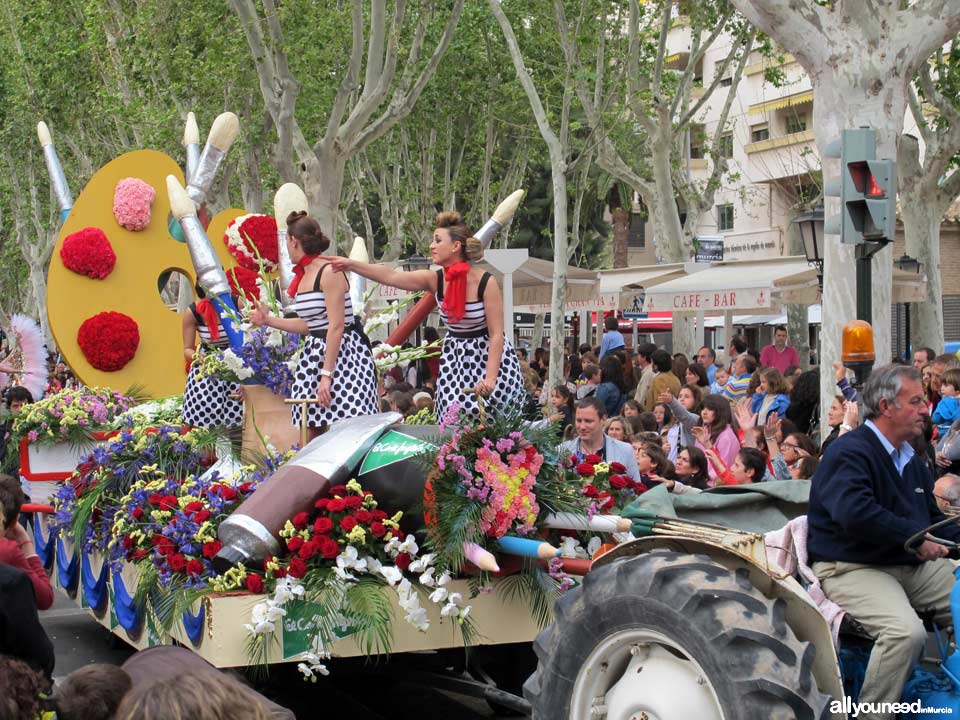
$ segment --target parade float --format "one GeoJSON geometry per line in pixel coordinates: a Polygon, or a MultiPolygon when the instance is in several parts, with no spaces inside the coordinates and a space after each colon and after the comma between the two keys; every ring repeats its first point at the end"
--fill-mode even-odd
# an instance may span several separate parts
{"type": "MultiPolygon", "coordinates": [[[[277,330],[248,326],[249,299],[263,300],[281,313],[290,302],[283,291],[292,274],[281,221],[234,208],[207,219],[204,198],[239,126],[230,112],[217,119],[202,153],[194,125],[188,123],[186,177],[168,155],[148,150],[128,153],[100,168],[73,203],[47,126],[38,129],[63,221],[48,275],[49,320],[58,346],[84,387],[52,396],[31,407],[15,424],[25,476],[36,488],[36,547],[56,584],[99,623],[136,648],[175,642],[190,648],[219,668],[296,662],[306,678],[327,672],[327,659],[531,641],[550,618],[554,600],[590,568],[590,553],[630,526],[611,513],[643,489],[625,477],[623,468],[598,463],[587,475],[558,455],[556,433],[513,416],[449,417],[434,425],[407,424],[395,412],[343,421],[309,444],[289,423],[289,403],[311,401],[287,397],[298,340],[277,330]],[[138,402],[181,392],[185,378],[179,318],[155,289],[175,271],[212,297],[231,347],[197,361],[205,375],[241,383],[246,415],[242,445],[217,431],[183,427],[176,400],[138,402]]],[[[435,352],[436,348],[399,349],[404,331],[433,306],[428,296],[378,351],[377,365],[384,368],[435,352]]],[[[523,195],[509,197],[476,235],[487,243],[509,219],[523,195]]],[[[275,196],[276,219],[307,205],[301,189],[287,184],[275,196]]],[[[363,307],[365,287],[351,279],[355,307],[363,307]]]]}

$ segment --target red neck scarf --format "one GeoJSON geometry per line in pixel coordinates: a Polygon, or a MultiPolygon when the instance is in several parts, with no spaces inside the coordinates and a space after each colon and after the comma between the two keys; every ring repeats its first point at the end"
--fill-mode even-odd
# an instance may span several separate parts
{"type": "Polygon", "coordinates": [[[444,295],[442,305],[442,309],[449,319],[455,322],[461,321],[465,313],[467,276],[471,266],[468,262],[462,261],[453,264],[444,270],[444,295]]]}
{"type": "Polygon", "coordinates": [[[218,340],[220,333],[220,324],[217,312],[211,300],[207,299],[203,299],[196,303],[196,310],[203,320],[204,324],[209,330],[211,340],[218,340]]]}
{"type": "Polygon", "coordinates": [[[306,268],[311,262],[319,257],[319,255],[309,255],[305,254],[295,265],[293,269],[294,277],[287,291],[288,294],[291,298],[296,296],[299,285],[306,268]]]}

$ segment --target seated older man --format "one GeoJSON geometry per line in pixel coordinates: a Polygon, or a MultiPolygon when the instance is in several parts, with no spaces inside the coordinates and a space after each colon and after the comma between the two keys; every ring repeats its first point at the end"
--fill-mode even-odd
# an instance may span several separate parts
{"type": "MultiPolygon", "coordinates": [[[[953,564],[945,559],[947,548],[928,539],[907,550],[904,546],[908,539],[944,518],[935,500],[933,476],[909,443],[923,432],[927,410],[919,371],[907,366],[889,365],[874,369],[860,397],[867,421],[831,444],[813,478],[808,512],[809,530],[808,549],[812,567],[828,597],[856,618],[875,640],[860,695],[860,703],[898,703],[905,681],[924,648],[927,633],[917,611],[934,611],[938,619],[949,622],[949,596],[954,585],[953,564]]],[[[936,530],[937,537],[960,542],[960,527],[948,525],[936,530]]],[[[860,717],[887,718],[888,714],[873,714],[860,717]]]]}

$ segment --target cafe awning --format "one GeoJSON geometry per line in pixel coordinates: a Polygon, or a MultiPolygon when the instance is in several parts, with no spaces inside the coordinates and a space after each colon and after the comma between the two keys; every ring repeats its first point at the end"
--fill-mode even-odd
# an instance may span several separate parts
{"type": "Polygon", "coordinates": [[[647,289],[685,275],[685,263],[674,263],[617,268],[599,271],[600,281],[599,287],[601,295],[611,295],[616,299],[614,308],[628,311],[632,309],[635,296],[639,296],[642,303],[642,295],[647,289]]]}
{"type": "Polygon", "coordinates": [[[753,104],[748,108],[751,115],[758,114],[762,114],[768,111],[809,103],[813,101],[813,91],[810,90],[753,104]]]}
{"type": "Polygon", "coordinates": [[[645,312],[664,311],[718,313],[729,311],[751,312],[776,307],[785,302],[814,303],[818,300],[819,291],[816,271],[809,265],[804,257],[793,256],[754,261],[719,263],[699,272],[675,278],[647,290],[644,306],[645,312]]]}

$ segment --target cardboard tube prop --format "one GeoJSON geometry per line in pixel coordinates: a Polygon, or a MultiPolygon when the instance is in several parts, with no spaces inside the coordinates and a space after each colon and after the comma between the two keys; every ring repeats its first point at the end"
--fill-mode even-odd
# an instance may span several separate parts
{"type": "Polygon", "coordinates": [[[51,185],[60,207],[60,216],[61,224],[65,221],[73,205],[73,198],[70,190],[49,129],[45,122],[41,121],[37,126],[38,137],[42,147],[51,185]]]}
{"type": "Polygon", "coordinates": [[[197,216],[195,205],[174,175],[168,175],[166,179],[167,187],[172,213],[179,222],[199,284],[208,293],[217,311],[218,316],[233,348],[238,348],[243,345],[243,335],[234,323],[232,317],[237,315],[226,274],[197,216]]]}
{"type": "Polygon", "coordinates": [[[567,529],[581,531],[589,531],[610,533],[629,532],[632,524],[630,519],[611,515],[595,515],[591,517],[575,513],[564,512],[562,513],[553,513],[546,516],[544,524],[548,527],[559,529],[567,529]]]}
{"type": "Polygon", "coordinates": [[[199,131],[194,112],[188,112],[185,124],[183,140],[183,145],[185,149],[186,160],[185,167],[185,176],[190,183],[199,165],[200,154],[199,139],[199,131]]]}
{"type": "MultiPolygon", "coordinates": [[[[525,190],[517,190],[512,193],[498,205],[493,214],[474,235],[482,244],[484,249],[487,249],[498,231],[512,219],[524,195],[525,190]]],[[[436,306],[436,299],[431,293],[427,293],[420,299],[385,342],[390,345],[398,346],[405,342],[436,306]]]]}
{"type": "Polygon", "coordinates": [[[294,299],[286,293],[293,279],[293,263],[290,257],[287,242],[287,218],[291,212],[300,211],[308,212],[308,203],[304,191],[297,185],[293,183],[286,183],[277,190],[274,200],[274,213],[277,226],[277,233],[279,268],[279,298],[285,313],[293,311],[294,299]]]}
{"type": "Polygon", "coordinates": [[[227,112],[218,116],[212,125],[204,148],[198,160],[196,169],[192,176],[188,179],[187,194],[197,207],[203,204],[225,156],[239,133],[239,118],[233,113],[227,112]]]}
{"type": "MultiPolygon", "coordinates": [[[[363,319],[364,315],[364,299],[366,288],[367,279],[356,273],[351,273],[349,280],[349,289],[354,315],[363,319]]],[[[368,263],[369,259],[364,238],[358,236],[354,238],[353,246],[349,255],[350,259],[368,263]]]]}
{"type": "MultiPolygon", "coordinates": [[[[279,533],[287,521],[299,512],[310,512],[319,498],[324,497],[333,485],[344,483],[357,474],[356,470],[367,453],[386,429],[403,419],[399,413],[386,413],[377,415],[356,417],[333,424],[328,432],[312,441],[255,490],[218,528],[218,537],[224,546],[212,561],[218,572],[223,572],[238,563],[261,562],[266,556],[278,554],[281,549],[279,533]]],[[[422,483],[418,494],[422,498],[422,483]]]]}

